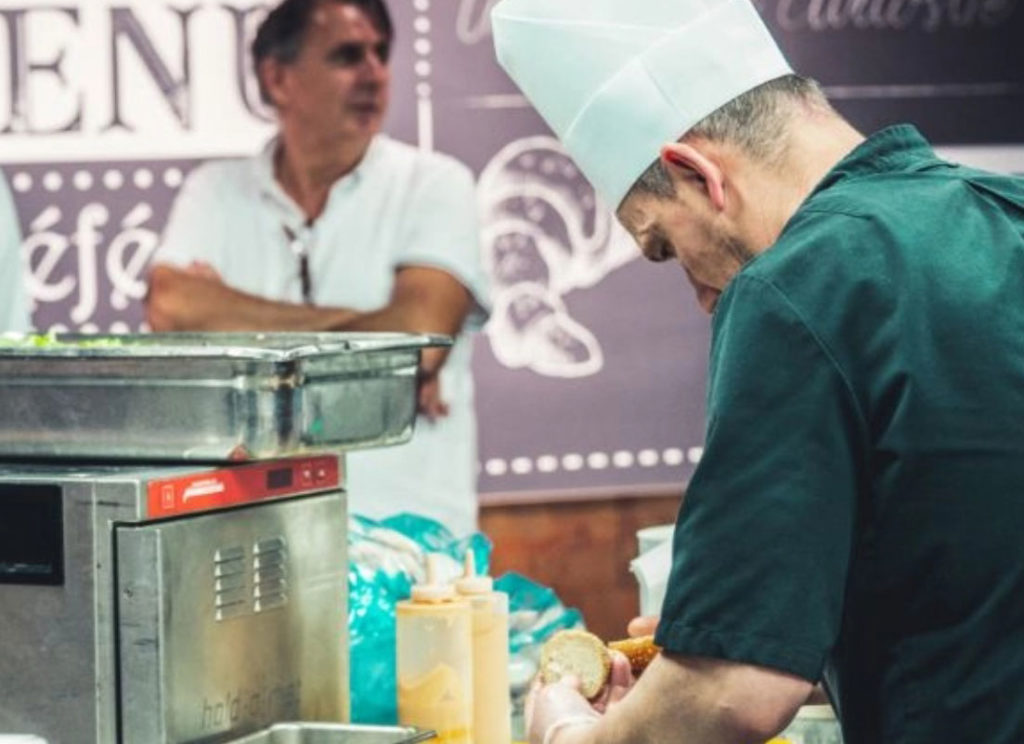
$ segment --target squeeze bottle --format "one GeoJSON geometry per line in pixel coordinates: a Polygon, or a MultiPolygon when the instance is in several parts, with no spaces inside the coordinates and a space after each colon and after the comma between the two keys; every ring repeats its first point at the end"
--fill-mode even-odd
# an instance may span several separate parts
{"type": "Polygon", "coordinates": [[[472,614],[473,678],[474,710],[473,715],[473,744],[508,744],[511,740],[511,722],[509,670],[509,606],[507,594],[494,590],[492,577],[476,574],[473,551],[466,552],[464,576],[456,581],[456,591],[470,602],[472,614]]]}
{"type": "Polygon", "coordinates": [[[438,583],[437,555],[427,555],[427,581],[412,587],[410,599],[398,602],[396,608],[396,654],[398,713],[400,724],[435,730],[439,744],[471,744],[473,704],[472,669],[472,619],[469,602],[458,596],[451,585],[438,583]]]}

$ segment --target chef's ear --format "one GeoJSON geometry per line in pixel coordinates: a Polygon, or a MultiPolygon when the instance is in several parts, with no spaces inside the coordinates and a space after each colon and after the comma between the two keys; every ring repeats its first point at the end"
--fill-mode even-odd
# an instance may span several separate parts
{"type": "Polygon", "coordinates": [[[725,210],[725,190],[724,175],[720,167],[711,159],[689,144],[681,142],[674,142],[663,146],[660,153],[660,158],[663,166],[675,182],[696,180],[707,196],[716,210],[725,210]]]}

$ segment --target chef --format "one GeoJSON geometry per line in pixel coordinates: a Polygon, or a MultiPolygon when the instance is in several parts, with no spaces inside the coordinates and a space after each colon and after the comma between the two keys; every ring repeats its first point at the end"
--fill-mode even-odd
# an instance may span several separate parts
{"type": "Polygon", "coordinates": [[[497,56],[649,259],[683,269],[712,325],[706,447],[676,524],[672,573],[655,641],[665,650],[634,685],[619,660],[597,711],[568,681],[538,689],[530,702],[530,739],[537,744],[597,742],[762,743],[784,727],[822,680],[842,720],[846,744],[1024,741],[1024,443],[1024,182],[942,162],[914,126],[900,124],[865,137],[833,110],[813,81],[794,74],[749,0],[502,0],[492,14],[497,56]]]}

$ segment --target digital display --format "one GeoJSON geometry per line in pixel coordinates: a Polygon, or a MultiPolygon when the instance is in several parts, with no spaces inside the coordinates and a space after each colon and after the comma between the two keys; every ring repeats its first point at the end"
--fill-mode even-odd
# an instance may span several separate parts
{"type": "Polygon", "coordinates": [[[0,488],[0,584],[62,585],[64,580],[63,513],[61,489],[57,486],[28,484],[24,485],[2,484],[0,488]]]}
{"type": "Polygon", "coordinates": [[[289,466],[288,468],[280,468],[267,471],[267,485],[268,489],[279,489],[289,487],[293,484],[293,475],[292,470],[289,466]]]}

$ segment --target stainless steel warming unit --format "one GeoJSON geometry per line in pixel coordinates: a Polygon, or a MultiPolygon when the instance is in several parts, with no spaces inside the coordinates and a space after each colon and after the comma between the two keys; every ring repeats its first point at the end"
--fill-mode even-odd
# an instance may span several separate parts
{"type": "Polygon", "coordinates": [[[410,437],[416,409],[416,375],[420,349],[446,340],[397,334],[175,335],[10,340],[0,344],[0,453],[8,462],[0,462],[0,733],[36,734],[52,744],[184,744],[188,742],[399,742],[420,740],[408,729],[363,730],[338,724],[348,719],[347,562],[343,457],[330,448],[391,444],[410,437]]]}

